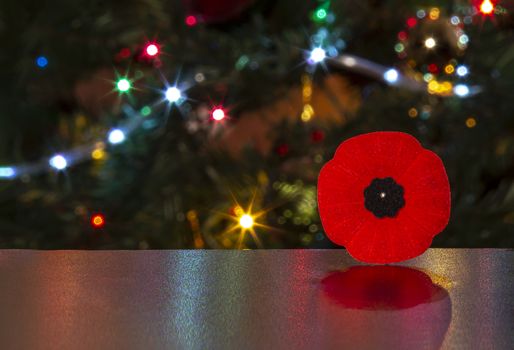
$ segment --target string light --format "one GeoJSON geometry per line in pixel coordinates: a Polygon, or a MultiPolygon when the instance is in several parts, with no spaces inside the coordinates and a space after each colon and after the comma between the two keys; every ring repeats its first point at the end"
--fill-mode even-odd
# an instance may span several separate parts
{"type": "Polygon", "coordinates": [[[159,54],[159,48],[156,44],[152,43],[148,43],[145,49],[146,54],[151,57],[154,57],[159,54]]]}
{"type": "Polygon", "coordinates": [[[197,24],[197,20],[195,16],[191,15],[189,16],[187,16],[185,20],[186,25],[191,26],[193,26],[197,24]]]}
{"type": "Polygon", "coordinates": [[[463,84],[459,84],[454,87],[454,92],[457,96],[461,97],[465,97],[469,95],[470,91],[468,86],[463,84]]]}
{"type": "Polygon", "coordinates": [[[121,143],[125,140],[125,136],[124,132],[120,129],[114,129],[109,132],[108,139],[109,143],[113,144],[117,144],[121,143]]]}
{"type": "Polygon", "coordinates": [[[434,38],[432,37],[430,37],[425,40],[424,44],[426,48],[431,49],[435,47],[436,46],[436,42],[434,38]]]}
{"type": "Polygon", "coordinates": [[[399,74],[397,70],[393,68],[389,69],[383,74],[384,79],[390,84],[393,84],[397,82],[399,77],[399,74]]]}
{"type": "Polygon", "coordinates": [[[180,90],[175,86],[171,87],[169,87],[165,92],[165,96],[167,100],[171,103],[173,103],[177,102],[181,99],[182,95],[180,90]]]}
{"type": "Polygon", "coordinates": [[[37,56],[36,62],[37,66],[41,68],[45,68],[48,64],[48,59],[44,56],[39,56],[38,58],[37,56]]]}
{"type": "Polygon", "coordinates": [[[93,227],[97,229],[102,228],[105,224],[105,217],[101,214],[94,214],[91,218],[91,223],[93,227]]]}
{"type": "Polygon", "coordinates": [[[211,114],[213,119],[216,121],[222,121],[224,118],[225,120],[226,115],[223,109],[218,107],[213,110],[211,114]]]}
{"type": "Polygon", "coordinates": [[[316,64],[322,62],[326,57],[326,51],[320,47],[316,47],[318,48],[314,48],[310,53],[310,55],[308,61],[311,64],[316,64]]]}
{"type": "Polygon", "coordinates": [[[10,178],[14,177],[16,173],[14,169],[11,167],[0,167],[0,178],[10,178]]]}
{"type": "Polygon", "coordinates": [[[129,91],[131,87],[131,82],[126,78],[120,78],[116,83],[116,87],[119,92],[124,93],[129,91]]]}
{"type": "Polygon", "coordinates": [[[249,229],[253,228],[254,224],[254,220],[252,216],[248,214],[243,214],[245,215],[240,216],[239,221],[239,225],[244,229],[249,229]]]}
{"type": "Polygon", "coordinates": [[[458,76],[462,77],[466,76],[469,72],[468,68],[466,66],[462,65],[461,65],[457,67],[456,72],[458,76]]]}
{"type": "Polygon", "coordinates": [[[479,8],[480,12],[485,15],[491,15],[494,11],[495,7],[493,3],[489,0],[485,0],[480,4],[479,8]]]}
{"type": "Polygon", "coordinates": [[[63,170],[68,166],[67,161],[65,157],[59,154],[50,158],[49,163],[50,166],[58,170],[63,170]]]}
{"type": "Polygon", "coordinates": [[[470,117],[468,118],[467,118],[465,123],[468,128],[472,128],[476,126],[477,123],[475,118],[471,117],[470,117]]]}

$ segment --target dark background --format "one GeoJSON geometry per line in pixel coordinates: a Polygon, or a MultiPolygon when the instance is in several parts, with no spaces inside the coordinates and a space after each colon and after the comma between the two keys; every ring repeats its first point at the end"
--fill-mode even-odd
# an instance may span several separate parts
{"type": "Polygon", "coordinates": [[[97,0],[53,1],[1,1],[0,12],[0,247],[9,248],[145,249],[150,248],[256,248],[329,247],[316,210],[316,175],[341,141],[359,133],[380,130],[397,130],[410,133],[443,158],[452,186],[452,217],[446,230],[434,239],[434,247],[514,247],[514,14],[514,0],[493,1],[494,11],[489,16],[479,12],[481,1],[369,1],[137,0],[108,2],[97,0]],[[339,55],[350,54],[394,69],[421,83],[433,81],[450,88],[435,89],[433,84],[421,92],[394,86],[336,63],[339,55]],[[185,97],[171,105],[164,98],[164,88],[177,84],[185,97]],[[111,129],[119,127],[126,131],[126,140],[113,146],[105,139],[111,129]],[[329,57],[318,65],[306,62],[312,49],[321,46],[329,57]],[[242,230],[237,221],[244,212],[251,212],[256,223],[252,230],[242,230]],[[65,155],[69,166],[59,172],[48,164],[55,154],[65,155]],[[127,77],[133,87],[125,93],[116,90],[117,81],[127,77]],[[228,115],[222,122],[213,121],[210,113],[218,106],[228,115]],[[154,58],[145,54],[145,46],[155,42],[161,51],[154,58]],[[455,96],[453,88],[460,84],[470,88],[469,96],[455,96]],[[438,45],[428,51],[424,44],[432,36],[438,45]],[[91,220],[101,213],[104,224],[95,226],[91,220]],[[455,70],[464,65],[469,74],[459,77],[455,70]]]}

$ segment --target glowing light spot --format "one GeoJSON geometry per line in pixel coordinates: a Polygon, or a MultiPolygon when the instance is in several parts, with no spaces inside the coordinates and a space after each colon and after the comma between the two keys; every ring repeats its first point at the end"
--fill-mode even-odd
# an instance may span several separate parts
{"type": "Polygon", "coordinates": [[[417,22],[416,18],[412,17],[407,19],[407,26],[410,27],[414,27],[417,23],[417,22]]]}
{"type": "Polygon", "coordinates": [[[425,40],[424,44],[426,48],[431,49],[435,47],[436,45],[436,40],[432,37],[430,37],[425,40]]]}
{"type": "Polygon", "coordinates": [[[397,70],[392,68],[388,70],[383,74],[384,79],[388,82],[388,83],[393,84],[397,82],[399,77],[399,74],[397,70]]]}
{"type": "Polygon", "coordinates": [[[319,20],[320,21],[325,20],[327,16],[327,11],[323,8],[319,8],[315,13],[315,19],[319,20]]]}
{"type": "Polygon", "coordinates": [[[459,84],[454,87],[454,92],[457,96],[461,97],[465,97],[469,95],[470,92],[469,87],[463,84],[459,84]]]}
{"type": "Polygon", "coordinates": [[[418,116],[418,112],[416,108],[410,108],[408,112],[408,116],[411,118],[416,118],[418,116]]]}
{"type": "Polygon", "coordinates": [[[151,43],[153,44],[148,44],[145,49],[146,54],[151,57],[152,57],[156,56],[159,52],[159,47],[155,44],[151,43]]]}
{"type": "Polygon", "coordinates": [[[171,103],[174,103],[180,100],[182,97],[181,91],[175,86],[171,87],[170,87],[166,90],[165,95],[166,99],[171,103]]]}
{"type": "Polygon", "coordinates": [[[475,118],[471,117],[470,117],[466,119],[465,123],[468,128],[472,128],[476,126],[477,123],[475,118]]]}
{"type": "Polygon", "coordinates": [[[460,38],[458,40],[460,44],[465,45],[469,42],[469,38],[466,34],[462,34],[462,35],[458,37],[460,38]]]}
{"type": "Polygon", "coordinates": [[[62,170],[66,168],[68,164],[67,165],[67,161],[65,157],[59,154],[50,158],[49,163],[50,166],[58,170],[62,170]]]}
{"type": "Polygon", "coordinates": [[[466,76],[469,72],[468,68],[466,66],[460,65],[462,66],[458,66],[456,70],[458,76],[462,77],[466,76]]]}
{"type": "Polygon", "coordinates": [[[217,121],[221,121],[221,120],[225,119],[226,116],[224,110],[221,108],[215,108],[212,112],[212,118],[217,121]]]}
{"type": "Polygon", "coordinates": [[[479,10],[480,8],[480,12],[486,15],[491,15],[493,12],[495,8],[494,4],[489,0],[484,0],[480,5],[479,10]]]}
{"type": "Polygon", "coordinates": [[[103,227],[105,224],[105,217],[101,214],[96,214],[91,217],[91,223],[93,227],[98,229],[99,228],[103,227]]]}
{"type": "Polygon", "coordinates": [[[252,228],[254,224],[254,220],[252,216],[248,214],[243,214],[239,219],[239,224],[242,228],[247,229],[248,229],[252,228]]]}
{"type": "Polygon", "coordinates": [[[152,111],[150,107],[148,106],[144,106],[141,110],[140,112],[143,116],[147,117],[146,116],[150,115],[152,111]]]}
{"type": "Polygon", "coordinates": [[[187,16],[185,20],[186,25],[191,26],[195,26],[197,24],[197,20],[195,16],[191,15],[189,16],[187,16]]]}
{"type": "Polygon", "coordinates": [[[309,57],[309,63],[315,64],[318,63],[322,62],[326,57],[326,53],[325,50],[319,47],[312,50],[309,57]]]}
{"type": "Polygon", "coordinates": [[[9,167],[0,167],[0,178],[10,178],[14,177],[16,173],[14,169],[15,168],[9,167]]]}
{"type": "Polygon", "coordinates": [[[38,58],[37,56],[36,62],[37,66],[41,68],[45,68],[48,64],[48,59],[44,56],[39,56],[38,58]]]}
{"type": "Polygon", "coordinates": [[[129,91],[131,87],[131,84],[129,80],[125,78],[122,78],[118,80],[116,84],[116,88],[121,92],[124,93],[129,91]]]}
{"type": "Polygon", "coordinates": [[[436,20],[438,19],[440,14],[440,10],[437,8],[431,8],[429,12],[429,18],[432,20],[436,20]]]}
{"type": "Polygon", "coordinates": [[[452,74],[455,70],[454,66],[452,65],[448,65],[444,67],[446,68],[444,69],[446,74],[452,74]]]}
{"type": "Polygon", "coordinates": [[[113,144],[117,144],[122,143],[125,139],[125,135],[123,131],[119,129],[114,129],[109,132],[108,139],[109,143],[113,144]]]}
{"type": "Polygon", "coordinates": [[[450,20],[451,24],[456,25],[458,25],[460,22],[460,20],[458,16],[452,16],[450,20]]]}
{"type": "Polygon", "coordinates": [[[425,17],[426,16],[426,12],[422,9],[421,9],[419,10],[418,10],[416,14],[419,19],[421,19],[425,17]]]}
{"type": "Polygon", "coordinates": [[[95,160],[101,160],[105,158],[106,156],[106,155],[105,151],[101,148],[96,148],[98,149],[93,150],[91,154],[91,157],[95,160]]]}

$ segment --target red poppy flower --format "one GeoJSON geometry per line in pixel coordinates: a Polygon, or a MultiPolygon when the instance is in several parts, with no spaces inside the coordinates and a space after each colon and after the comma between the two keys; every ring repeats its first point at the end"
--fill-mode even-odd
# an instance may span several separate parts
{"type": "Polygon", "coordinates": [[[430,246],[434,236],[444,229],[449,220],[451,203],[449,182],[441,159],[434,153],[423,148],[415,138],[407,134],[399,132],[376,132],[357,136],[344,141],[338,148],[333,159],[328,162],[321,170],[318,181],[318,203],[321,220],[326,233],[334,243],[344,246],[352,256],[358,260],[371,263],[388,263],[406,260],[420,255],[430,246]]]}

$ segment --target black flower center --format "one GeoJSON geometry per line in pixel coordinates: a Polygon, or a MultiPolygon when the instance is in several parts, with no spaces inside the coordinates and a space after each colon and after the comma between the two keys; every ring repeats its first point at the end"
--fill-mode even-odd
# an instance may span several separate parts
{"type": "Polygon", "coordinates": [[[402,186],[395,182],[392,177],[382,178],[377,178],[373,179],[368,187],[364,191],[365,203],[365,207],[374,214],[377,218],[391,217],[395,217],[400,209],[405,206],[404,194],[404,190],[402,186]]]}

